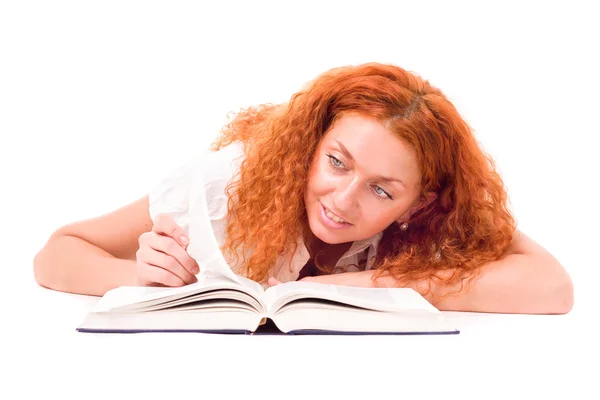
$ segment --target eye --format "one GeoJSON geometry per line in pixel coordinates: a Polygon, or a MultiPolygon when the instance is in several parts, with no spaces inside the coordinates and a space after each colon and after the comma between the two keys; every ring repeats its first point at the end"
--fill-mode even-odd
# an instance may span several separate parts
{"type": "Polygon", "coordinates": [[[339,160],[335,157],[328,154],[327,153],[327,157],[329,157],[329,161],[332,166],[338,169],[342,167],[344,164],[339,160]],[[342,165],[340,166],[339,166],[335,163],[338,163],[342,165]]]}
{"type": "MultiPolygon", "coordinates": [[[[344,165],[340,160],[333,156],[327,153],[327,157],[329,158],[329,163],[333,168],[338,169],[343,169],[343,165],[344,165]]],[[[372,186],[375,188],[375,192],[377,196],[383,199],[384,197],[393,200],[393,199],[394,198],[381,188],[380,187],[375,185],[376,186],[372,186]],[[377,189],[381,190],[382,194],[379,194],[378,190],[377,189]]]]}
{"type": "Polygon", "coordinates": [[[374,188],[379,189],[382,191],[385,196],[391,200],[393,199],[391,195],[390,195],[378,186],[374,186],[374,188]]]}

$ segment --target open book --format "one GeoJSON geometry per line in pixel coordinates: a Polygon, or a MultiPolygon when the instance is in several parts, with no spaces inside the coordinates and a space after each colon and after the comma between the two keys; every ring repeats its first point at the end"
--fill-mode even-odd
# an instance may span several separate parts
{"type": "Polygon", "coordinates": [[[298,281],[285,283],[265,289],[256,282],[237,275],[234,280],[224,276],[199,274],[197,283],[177,288],[124,286],[109,291],[102,297],[77,329],[81,332],[180,332],[185,331],[215,333],[260,333],[260,327],[268,323],[276,327],[276,332],[291,334],[451,334],[460,332],[448,325],[442,313],[433,306],[417,292],[409,288],[378,289],[350,287],[298,281]]]}

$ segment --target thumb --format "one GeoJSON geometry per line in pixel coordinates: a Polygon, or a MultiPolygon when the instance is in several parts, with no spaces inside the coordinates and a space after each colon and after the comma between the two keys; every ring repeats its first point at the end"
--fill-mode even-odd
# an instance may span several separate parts
{"type": "Polygon", "coordinates": [[[189,244],[189,239],[185,232],[181,231],[183,232],[178,232],[177,237],[176,235],[177,240],[182,246],[185,250],[189,244]]]}

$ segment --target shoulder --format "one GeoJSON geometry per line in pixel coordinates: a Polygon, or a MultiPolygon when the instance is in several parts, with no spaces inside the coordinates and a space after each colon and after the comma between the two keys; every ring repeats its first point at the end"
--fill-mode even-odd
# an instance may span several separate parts
{"type": "Polygon", "coordinates": [[[235,142],[215,152],[209,153],[204,161],[203,176],[204,191],[210,219],[215,220],[224,218],[227,213],[227,208],[228,196],[226,192],[227,186],[236,176],[239,171],[240,167],[245,155],[242,142],[235,142]]]}
{"type": "Polygon", "coordinates": [[[549,252],[543,247],[538,243],[527,235],[518,229],[516,229],[514,233],[511,241],[505,251],[504,256],[512,255],[516,254],[525,255],[538,255],[551,256],[549,252]]]}
{"type": "Polygon", "coordinates": [[[242,142],[236,141],[216,151],[206,151],[202,157],[204,182],[210,182],[216,180],[220,180],[224,179],[229,180],[237,173],[245,156],[244,147],[242,142]]]}
{"type": "Polygon", "coordinates": [[[225,187],[238,170],[244,154],[242,143],[235,142],[217,151],[206,150],[165,173],[151,189],[149,193],[150,212],[152,219],[160,213],[181,214],[187,213],[198,202],[200,196],[205,198],[211,217],[217,218],[221,212],[225,187]]]}

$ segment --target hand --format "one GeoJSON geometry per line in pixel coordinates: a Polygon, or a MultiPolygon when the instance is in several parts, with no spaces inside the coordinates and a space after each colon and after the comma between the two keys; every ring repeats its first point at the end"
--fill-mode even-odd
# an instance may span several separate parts
{"type": "Polygon", "coordinates": [[[152,231],[146,232],[139,237],[139,248],[136,254],[136,285],[143,286],[181,286],[192,283],[197,282],[196,274],[200,271],[197,263],[186,251],[189,240],[185,234],[184,230],[180,227],[168,216],[161,214],[154,219],[152,231]]]}

